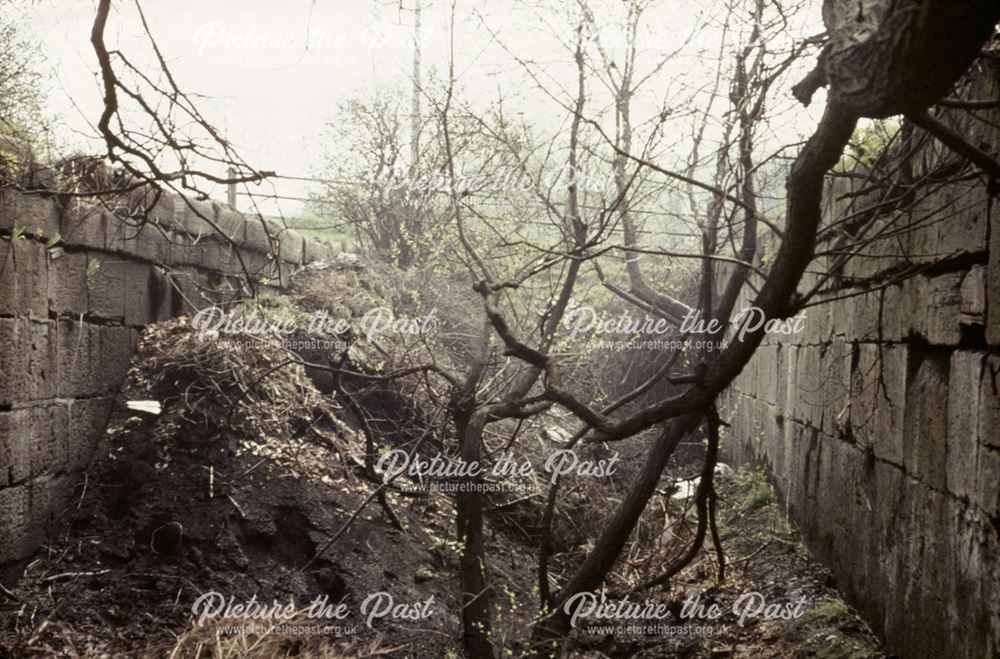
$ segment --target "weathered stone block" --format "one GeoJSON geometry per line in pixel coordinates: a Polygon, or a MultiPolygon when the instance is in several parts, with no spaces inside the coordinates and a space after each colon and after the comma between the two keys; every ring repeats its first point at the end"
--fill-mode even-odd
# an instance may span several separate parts
{"type": "Polygon", "coordinates": [[[209,242],[205,236],[197,237],[188,234],[183,232],[171,232],[168,239],[169,257],[169,262],[174,265],[202,265],[206,259],[209,242]]]}
{"type": "MultiPolygon", "coordinates": [[[[978,454],[979,393],[985,353],[957,350],[952,354],[948,393],[947,476],[948,491],[960,497],[971,497],[975,491],[978,454]]],[[[1000,472],[996,476],[1000,481],[1000,472]]]]}
{"type": "Polygon", "coordinates": [[[932,209],[947,208],[947,220],[934,223],[937,233],[937,243],[934,251],[928,253],[945,255],[980,252],[989,248],[987,241],[988,223],[987,211],[989,207],[987,188],[978,181],[957,182],[939,191],[929,202],[932,209]]]}
{"type": "MultiPolygon", "coordinates": [[[[997,646],[990,644],[1000,643],[1000,635],[992,634],[994,641],[983,642],[983,637],[975,631],[989,629],[992,623],[1000,632],[1000,623],[993,605],[1000,593],[1000,580],[991,579],[990,574],[996,571],[996,561],[992,559],[998,555],[997,535],[989,522],[982,513],[974,508],[961,507],[953,514],[951,527],[946,535],[951,555],[961,557],[956,561],[946,559],[942,561],[946,566],[953,564],[955,573],[954,590],[946,595],[951,602],[948,607],[950,624],[955,632],[955,641],[964,646],[956,648],[960,656],[995,655],[997,646]]],[[[959,501],[952,504],[960,506],[959,501]]]]}
{"type": "Polygon", "coordinates": [[[844,315],[840,320],[847,328],[845,335],[848,340],[855,341],[875,341],[878,335],[878,317],[871,318],[868,300],[874,293],[869,293],[865,295],[859,295],[848,298],[843,301],[843,311],[844,315]]]}
{"type": "Polygon", "coordinates": [[[80,202],[74,202],[69,210],[62,215],[60,230],[63,241],[68,245],[103,250],[106,245],[106,224],[102,212],[98,207],[80,202]]]}
{"type": "Polygon", "coordinates": [[[774,398],[773,402],[777,409],[777,413],[781,415],[787,415],[786,403],[787,387],[786,379],[787,365],[787,355],[790,349],[790,344],[779,344],[775,346],[775,357],[771,375],[774,384],[773,389],[774,398]]]}
{"type": "Polygon", "coordinates": [[[911,529],[926,529],[925,533],[911,533],[903,589],[907,593],[913,618],[923,621],[915,629],[911,622],[910,626],[916,639],[915,647],[926,648],[928,652],[926,656],[941,657],[948,656],[952,649],[951,630],[946,611],[941,611],[939,601],[944,600],[948,591],[953,589],[955,568],[947,562],[948,548],[949,515],[953,500],[936,491],[921,487],[919,495],[913,497],[914,506],[910,510],[911,529]]]}
{"type": "MultiPolygon", "coordinates": [[[[898,243],[898,238],[892,235],[892,230],[887,226],[906,220],[900,218],[898,214],[889,214],[870,220],[873,224],[865,236],[873,241],[860,252],[854,255],[849,259],[843,269],[844,275],[851,279],[862,280],[874,277],[887,269],[892,267],[898,262],[902,248],[898,243]],[[877,238],[877,233],[889,231],[890,238],[885,237],[877,238]]],[[[852,212],[856,212],[871,205],[879,204],[879,200],[875,194],[874,198],[859,200],[852,212]]]]}
{"type": "Polygon", "coordinates": [[[0,362],[0,406],[11,405],[15,402],[54,397],[58,379],[56,348],[51,339],[48,321],[35,321],[21,316],[21,318],[0,319],[0,362]]]}
{"type": "Polygon", "coordinates": [[[134,241],[140,230],[141,218],[131,217],[125,214],[119,215],[106,211],[102,213],[102,218],[105,225],[105,232],[106,238],[105,251],[121,254],[130,254],[134,248],[134,241]]]}
{"type": "Polygon", "coordinates": [[[851,430],[858,444],[872,449],[877,457],[897,465],[904,465],[904,423],[906,415],[907,352],[904,346],[880,346],[872,344],[856,344],[857,360],[852,377],[850,419],[851,430]]]}
{"type": "Polygon", "coordinates": [[[978,437],[982,444],[993,448],[1000,449],[1000,357],[993,355],[988,355],[984,364],[980,386],[978,437]]]}
{"type": "Polygon", "coordinates": [[[844,442],[826,439],[819,442],[818,452],[820,457],[817,466],[817,484],[815,496],[816,518],[821,528],[819,546],[814,546],[827,560],[835,565],[844,565],[853,561],[852,551],[864,551],[867,533],[860,535],[858,519],[863,515],[857,510],[868,505],[864,493],[860,487],[862,459],[857,449],[844,442]]]}
{"type": "Polygon", "coordinates": [[[135,254],[140,257],[153,263],[168,263],[170,258],[170,246],[166,230],[160,225],[156,226],[150,225],[143,228],[136,238],[135,245],[135,254]]]}
{"type": "Polygon", "coordinates": [[[145,260],[158,263],[166,262],[169,257],[169,248],[168,241],[165,235],[166,230],[151,220],[144,222],[138,219],[125,222],[111,218],[109,222],[109,249],[145,260]]]}
{"type": "Polygon", "coordinates": [[[779,357],[779,345],[774,342],[761,347],[762,353],[754,356],[758,362],[756,372],[756,387],[760,398],[769,404],[774,406],[777,402],[778,376],[778,370],[781,364],[779,357]]]}
{"type": "Polygon", "coordinates": [[[818,430],[810,427],[802,427],[800,441],[801,456],[795,461],[799,484],[793,486],[799,489],[796,500],[800,508],[800,515],[796,516],[796,520],[801,520],[804,527],[812,532],[815,539],[818,519],[815,504],[819,491],[819,482],[823,467],[820,435],[818,430]]]}
{"type": "MultiPolygon", "coordinates": [[[[983,550],[987,544],[983,535],[985,519],[981,512],[967,506],[962,501],[952,499],[950,503],[951,508],[948,528],[942,539],[947,543],[949,555],[963,557],[954,566],[955,578],[954,589],[946,594],[951,600],[961,603],[958,610],[978,608],[982,593],[979,587],[982,581],[982,576],[988,572],[989,567],[984,560],[983,550]]],[[[973,621],[962,622],[956,620],[956,624],[963,625],[973,621]]]]}
{"type": "Polygon", "coordinates": [[[923,615],[921,594],[919,590],[919,574],[924,562],[923,554],[924,540],[920,534],[916,534],[911,531],[915,514],[928,517],[926,497],[927,488],[911,477],[903,480],[903,505],[898,523],[899,531],[892,564],[886,566],[886,570],[891,570],[896,604],[888,608],[885,623],[887,633],[898,634],[909,626],[914,617],[923,615]]]}
{"type": "Polygon", "coordinates": [[[33,479],[44,474],[54,474],[66,472],[68,462],[70,437],[67,409],[68,405],[63,402],[29,408],[27,431],[30,438],[30,471],[33,479]]]}
{"type": "MultiPolygon", "coordinates": [[[[875,514],[876,531],[883,560],[889,560],[891,556],[896,554],[897,546],[905,533],[903,526],[905,505],[905,489],[904,484],[906,477],[902,469],[878,460],[875,464],[875,496],[872,504],[875,514]]],[[[879,571],[885,570],[880,567],[879,571]]]]}
{"type": "Polygon", "coordinates": [[[29,508],[28,512],[31,520],[29,527],[29,539],[33,545],[37,545],[43,540],[46,532],[56,529],[56,523],[68,504],[73,490],[73,480],[62,475],[44,475],[30,482],[29,508]]]}
{"type": "Polygon", "coordinates": [[[49,266],[48,289],[49,309],[56,313],[70,313],[78,315],[87,313],[89,306],[89,291],[87,279],[87,257],[85,253],[69,252],[63,251],[51,257],[49,266]]]}
{"type": "MultiPolygon", "coordinates": [[[[987,268],[987,307],[988,311],[987,330],[987,342],[993,346],[1000,346],[1000,250],[994,244],[989,252],[989,262],[987,268]]],[[[991,236],[1000,236],[1000,213],[994,212],[991,219],[991,236]]]]}
{"type": "Polygon", "coordinates": [[[58,368],[58,396],[63,397],[72,397],[94,395],[101,392],[107,381],[102,371],[101,356],[100,327],[89,323],[66,319],[57,322],[56,337],[58,368]]]}
{"type": "Polygon", "coordinates": [[[152,293],[152,268],[149,264],[138,262],[127,262],[125,266],[126,274],[124,282],[124,321],[126,325],[135,326],[144,326],[153,321],[155,311],[153,305],[155,301],[152,293]]]}
{"type": "Polygon", "coordinates": [[[48,257],[44,245],[32,239],[22,239],[13,242],[13,259],[7,263],[7,267],[13,267],[16,275],[15,292],[15,308],[22,313],[29,313],[36,318],[48,318],[48,257]]]}
{"type": "Polygon", "coordinates": [[[847,336],[852,340],[869,342],[898,340],[903,332],[901,319],[907,315],[901,289],[897,287],[889,287],[846,300],[850,331],[847,336]]]}
{"type": "Polygon", "coordinates": [[[13,249],[4,242],[0,242],[0,315],[14,315],[19,312],[17,296],[17,275],[13,249]]]}
{"type": "Polygon", "coordinates": [[[120,257],[103,254],[88,253],[88,263],[89,305],[91,314],[103,318],[115,320],[123,320],[125,316],[125,293],[128,270],[128,261],[120,257]]]}
{"type": "Polygon", "coordinates": [[[14,318],[0,318],[0,346],[5,346],[0,352],[0,372],[3,376],[0,380],[0,406],[8,406],[23,397],[26,384],[24,380],[27,376],[27,355],[19,346],[19,333],[18,328],[22,321],[14,318]]]}
{"type": "Polygon", "coordinates": [[[181,205],[183,213],[183,229],[187,236],[195,241],[201,240],[215,232],[208,222],[215,222],[215,209],[211,202],[187,199],[178,201],[181,205]]]}
{"type": "Polygon", "coordinates": [[[911,279],[906,282],[907,305],[912,321],[908,331],[904,327],[904,333],[908,334],[912,332],[918,334],[934,345],[958,345],[960,338],[960,323],[962,303],[961,287],[963,278],[963,273],[948,273],[932,278],[920,276],[911,279]]]}
{"type": "Polygon", "coordinates": [[[8,190],[0,190],[0,230],[9,231],[15,226],[19,226],[17,223],[17,200],[20,194],[15,191],[7,189],[8,190]]]}
{"type": "Polygon", "coordinates": [[[280,233],[279,237],[280,241],[280,256],[283,261],[294,266],[301,265],[303,261],[304,249],[304,239],[302,235],[295,231],[290,229],[286,229],[280,233]]]}
{"type": "Polygon", "coordinates": [[[100,351],[102,363],[102,371],[105,375],[103,386],[99,389],[100,393],[115,393],[128,371],[133,352],[132,333],[131,328],[120,326],[102,326],[101,330],[100,351]]]}
{"type": "Polygon", "coordinates": [[[224,245],[220,242],[221,238],[213,235],[201,241],[198,246],[198,262],[194,264],[207,271],[221,270],[224,266],[224,245]]]}
{"type": "Polygon", "coordinates": [[[763,357],[760,348],[744,367],[740,374],[740,388],[755,399],[759,397],[760,393],[756,388],[757,378],[757,372],[763,357]]]}
{"type": "Polygon", "coordinates": [[[787,458],[783,430],[778,421],[778,413],[774,406],[762,403],[763,439],[764,448],[775,468],[771,471],[776,471],[780,468],[784,471],[785,463],[787,458]]]}
{"type": "Polygon", "coordinates": [[[949,355],[933,351],[911,353],[912,377],[907,386],[904,443],[904,464],[909,473],[933,489],[944,490],[946,485],[945,475],[948,413],[949,355]]]}
{"type": "Polygon", "coordinates": [[[961,287],[960,296],[961,294],[960,322],[964,324],[974,324],[983,325],[986,321],[986,266],[976,265],[971,268],[964,278],[961,287]]]}
{"type": "Polygon", "coordinates": [[[880,274],[884,274],[888,271],[897,269],[913,262],[914,255],[908,250],[905,239],[900,239],[896,232],[900,226],[912,226],[913,213],[905,212],[894,212],[883,216],[876,222],[877,228],[867,235],[882,231],[881,237],[875,241],[869,251],[874,271],[880,274]]]}
{"type": "Polygon", "coordinates": [[[245,238],[247,221],[244,216],[226,206],[219,204],[215,204],[214,207],[215,216],[214,221],[219,230],[222,235],[238,244],[242,244],[245,238]]]}
{"type": "Polygon", "coordinates": [[[936,259],[939,253],[937,245],[939,235],[936,223],[926,221],[926,214],[921,208],[908,215],[905,219],[908,230],[902,239],[906,242],[907,253],[914,255],[913,261],[928,263],[936,259]],[[924,218],[923,222],[916,221],[924,218]]]}
{"type": "Polygon", "coordinates": [[[804,330],[799,334],[784,336],[776,334],[775,338],[801,344],[816,345],[829,343],[837,331],[831,322],[832,304],[823,304],[805,310],[804,330]]]}
{"type": "Polygon", "coordinates": [[[142,187],[135,190],[128,195],[127,208],[132,217],[144,218],[150,222],[161,223],[164,227],[172,224],[174,219],[176,198],[173,193],[158,191],[149,187],[142,187]]]}
{"type": "Polygon", "coordinates": [[[0,489],[0,526],[5,532],[5,542],[0,543],[0,564],[18,559],[26,555],[34,547],[28,546],[25,530],[28,524],[29,499],[26,487],[22,485],[0,489]]]}
{"type": "Polygon", "coordinates": [[[227,243],[220,243],[218,250],[218,260],[211,269],[227,275],[240,276],[243,272],[243,263],[249,266],[248,255],[253,253],[241,247],[236,247],[227,243]]]}
{"type": "Polygon", "coordinates": [[[878,294],[870,296],[868,300],[869,309],[878,324],[878,330],[874,336],[880,336],[882,341],[902,341],[906,336],[907,310],[904,288],[901,284],[884,288],[878,294]]]}
{"type": "Polygon", "coordinates": [[[43,240],[53,238],[61,234],[59,207],[52,198],[34,194],[27,194],[9,190],[0,195],[0,229],[10,230],[16,227],[31,235],[43,240]]]}
{"type": "Polygon", "coordinates": [[[816,499],[821,468],[820,434],[817,429],[796,423],[801,426],[799,437],[801,457],[796,465],[797,471],[801,476],[802,492],[802,498],[816,499]]]}
{"type": "Polygon", "coordinates": [[[852,306],[854,302],[852,298],[845,299],[837,299],[824,305],[829,307],[829,318],[833,337],[842,338],[849,340],[853,338],[853,330],[851,318],[852,306]]]}
{"type": "Polygon", "coordinates": [[[794,409],[798,411],[795,417],[819,430],[823,428],[823,417],[826,410],[823,389],[824,374],[822,367],[820,350],[815,348],[801,347],[798,353],[794,383],[796,390],[794,409]]]}
{"type": "Polygon", "coordinates": [[[852,351],[850,346],[841,341],[836,341],[825,346],[820,353],[820,392],[823,410],[821,430],[827,435],[839,439],[845,438],[849,424],[852,351]]]}
{"type": "Polygon", "coordinates": [[[189,268],[176,269],[171,272],[170,282],[173,290],[174,315],[193,313],[207,305],[203,292],[205,283],[204,277],[196,270],[189,268]]]}
{"type": "Polygon", "coordinates": [[[68,467],[70,471],[80,471],[86,468],[90,462],[103,434],[110,416],[114,400],[112,396],[96,398],[82,399],[71,401],[68,412],[69,422],[69,436],[72,440],[69,445],[68,467]]]}
{"type": "Polygon", "coordinates": [[[0,412],[0,488],[8,487],[26,480],[30,474],[30,438],[27,430],[28,412],[25,408],[16,410],[0,412]]]}
{"type": "Polygon", "coordinates": [[[987,515],[994,519],[1000,518],[1000,449],[985,445],[980,447],[977,464],[976,489],[973,499],[975,505],[987,515]]]}
{"type": "Polygon", "coordinates": [[[798,388],[796,380],[798,369],[797,361],[800,348],[794,345],[787,344],[782,347],[784,370],[781,375],[782,379],[778,391],[784,390],[779,394],[778,407],[780,413],[790,418],[794,417],[798,408],[798,388]]]}
{"type": "Polygon", "coordinates": [[[248,218],[246,226],[245,248],[265,254],[277,251],[279,242],[278,235],[280,228],[264,220],[257,218],[248,218]]]}
{"type": "Polygon", "coordinates": [[[16,349],[26,352],[26,370],[27,387],[22,387],[21,396],[31,400],[49,399],[56,396],[58,387],[58,358],[56,354],[57,346],[53,336],[54,330],[54,322],[23,319],[18,327],[19,336],[16,349]]]}

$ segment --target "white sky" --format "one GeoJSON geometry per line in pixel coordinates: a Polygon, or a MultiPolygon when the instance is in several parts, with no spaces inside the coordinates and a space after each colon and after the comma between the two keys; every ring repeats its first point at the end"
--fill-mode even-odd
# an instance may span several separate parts
{"type": "MultiPolygon", "coordinates": [[[[412,1],[350,0],[145,0],[141,6],[181,88],[197,96],[198,107],[238,148],[242,156],[255,167],[288,175],[314,175],[322,162],[324,125],[334,118],[338,102],[377,88],[408,88],[412,54],[412,1]]],[[[569,88],[573,83],[572,61],[553,33],[571,40],[571,28],[546,25],[528,1],[502,0],[488,3],[457,0],[456,69],[464,99],[473,103],[494,98],[501,93],[537,124],[557,126],[566,119],[559,107],[532,86],[512,55],[536,61],[544,75],[569,88]],[[494,41],[490,31],[500,34],[503,46],[494,41]]],[[[90,151],[100,151],[90,126],[101,113],[101,95],[89,33],[95,10],[94,0],[54,0],[34,3],[0,0],[3,11],[15,11],[42,45],[52,71],[49,107],[63,119],[65,133],[59,142],[90,151]]],[[[709,72],[697,73],[707,53],[716,48],[719,33],[712,28],[696,35],[684,52],[636,104],[654,110],[680,88],[707,83],[709,72]]],[[[691,30],[706,2],[666,0],[643,21],[647,63],[653,63],[658,52],[675,49],[691,30]]],[[[109,23],[107,42],[121,49],[140,68],[155,71],[155,60],[142,31],[133,0],[119,0],[109,23]]],[[[443,74],[447,67],[450,1],[423,0],[423,71],[443,74]]],[[[815,113],[795,110],[788,129],[776,128],[785,141],[796,140],[815,119],[815,113]]],[[[788,30],[797,39],[821,31],[813,15],[788,30]]],[[[306,193],[303,184],[279,182],[278,194],[297,196],[306,193]]],[[[282,210],[295,213],[297,203],[285,203],[282,210]]]]}

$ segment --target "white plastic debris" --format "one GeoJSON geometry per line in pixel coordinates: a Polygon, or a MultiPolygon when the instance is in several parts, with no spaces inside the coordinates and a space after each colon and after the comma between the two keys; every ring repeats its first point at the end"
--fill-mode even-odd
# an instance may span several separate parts
{"type": "Polygon", "coordinates": [[[134,401],[126,401],[126,407],[131,410],[153,415],[158,415],[162,413],[162,406],[160,402],[155,400],[138,400],[134,401]]]}

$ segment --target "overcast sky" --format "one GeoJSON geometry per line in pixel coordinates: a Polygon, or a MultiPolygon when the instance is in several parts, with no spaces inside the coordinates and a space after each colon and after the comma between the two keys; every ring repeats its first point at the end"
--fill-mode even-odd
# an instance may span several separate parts
{"type": "MultiPolygon", "coordinates": [[[[334,118],[338,102],[377,89],[407,88],[413,51],[413,0],[383,2],[364,0],[145,0],[143,7],[154,34],[181,87],[197,97],[198,108],[234,142],[245,159],[258,168],[301,177],[316,174],[322,160],[324,125],[334,118]]],[[[535,60],[553,88],[573,85],[571,62],[559,40],[573,37],[558,21],[544,22],[528,2],[501,0],[487,3],[458,0],[456,12],[456,75],[468,102],[488,101],[503,93],[535,123],[556,125],[566,119],[549,97],[534,89],[515,57],[535,60]]],[[[89,34],[95,11],[94,0],[61,0],[14,5],[23,22],[42,44],[52,71],[50,106],[64,120],[61,142],[90,151],[98,149],[90,126],[101,113],[101,96],[89,34]]],[[[666,0],[643,21],[646,64],[651,65],[661,53],[677,48],[703,18],[704,7],[715,3],[666,0]]],[[[708,81],[709,69],[699,72],[720,34],[711,27],[696,33],[684,52],[636,104],[654,110],[682,85],[688,88],[708,81]]],[[[155,71],[155,63],[132,1],[120,1],[109,23],[107,42],[123,50],[138,67],[155,71]]],[[[447,70],[450,1],[424,0],[422,39],[425,72],[447,70]]],[[[788,139],[794,139],[815,121],[815,112],[796,111],[789,121],[788,139]]],[[[798,38],[821,31],[815,16],[807,16],[788,29],[798,38]]],[[[278,188],[280,194],[302,195],[304,186],[285,181],[278,188]]],[[[612,51],[616,45],[609,33],[605,40],[612,51]]],[[[295,212],[297,204],[286,204],[285,212],[295,212]]]]}

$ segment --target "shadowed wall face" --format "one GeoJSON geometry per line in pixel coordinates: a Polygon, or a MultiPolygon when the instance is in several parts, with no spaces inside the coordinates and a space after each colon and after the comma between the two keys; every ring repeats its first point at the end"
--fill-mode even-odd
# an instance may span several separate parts
{"type": "MultiPolygon", "coordinates": [[[[209,223],[179,198],[163,196],[153,214],[158,226],[133,227],[93,205],[80,202],[62,203],[45,196],[8,190],[0,193],[0,233],[7,238],[0,243],[0,537],[0,571],[11,573],[39,546],[64,511],[80,493],[82,475],[96,449],[108,419],[115,393],[125,377],[142,328],[151,322],[176,316],[224,299],[237,287],[242,267],[235,247],[215,234],[209,223]]],[[[259,219],[250,220],[222,205],[194,202],[194,206],[233,240],[248,271],[269,282],[285,284],[290,269],[333,255],[330,247],[271,225],[266,232],[259,219]],[[281,272],[267,253],[280,250],[281,272]]]]}
{"type": "MultiPolygon", "coordinates": [[[[908,657],[993,657],[1000,654],[1000,406],[1000,217],[980,180],[942,186],[909,211],[880,217],[873,232],[889,226],[891,238],[875,241],[843,271],[844,278],[866,278],[898,272],[902,265],[929,264],[923,274],[879,290],[850,290],[858,295],[808,310],[803,334],[770,337],[735,383],[726,403],[733,425],[725,447],[732,460],[764,463],[811,550],[833,570],[838,586],[886,640],[889,651],[908,657]],[[890,227],[913,222],[917,227],[900,235],[890,227]]],[[[879,191],[864,193],[865,180],[836,185],[827,195],[829,218],[877,203],[879,191]]],[[[970,141],[995,153],[1000,146],[1000,111],[991,111],[985,121],[962,121],[960,128],[970,141]]],[[[934,142],[911,160],[916,177],[956,157],[934,142]]],[[[970,97],[992,99],[1000,92],[996,67],[976,72],[970,97]]],[[[825,271],[828,265],[819,258],[811,271],[825,271]]],[[[817,280],[808,276],[799,290],[808,290],[817,280]]]]}

